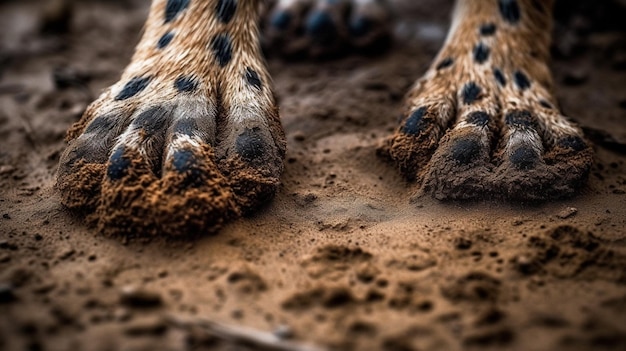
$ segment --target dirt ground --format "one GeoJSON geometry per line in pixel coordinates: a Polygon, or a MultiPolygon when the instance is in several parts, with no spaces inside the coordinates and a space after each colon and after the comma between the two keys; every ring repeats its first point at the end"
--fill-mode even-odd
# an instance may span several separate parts
{"type": "Polygon", "coordinates": [[[495,202],[442,203],[426,197],[411,201],[415,188],[374,155],[379,140],[394,130],[402,98],[409,85],[424,72],[445,36],[450,5],[433,0],[405,4],[400,13],[417,21],[399,23],[396,42],[389,52],[374,57],[354,56],[322,62],[285,62],[273,57],[269,62],[280,100],[282,121],[289,141],[283,185],[275,200],[256,215],[227,225],[218,235],[184,240],[161,238],[138,240],[104,236],[62,207],[53,186],[59,154],[64,148],[63,134],[100,90],[114,82],[129,59],[147,11],[148,1],[79,1],[65,34],[40,33],[42,1],[0,1],[0,323],[0,350],[253,350],[257,349],[424,350],[494,349],[527,350],[626,350],[626,342],[626,84],[626,34],[611,22],[617,12],[582,8],[560,11],[553,67],[563,110],[593,132],[597,159],[588,184],[574,199],[536,205],[495,202]]]}

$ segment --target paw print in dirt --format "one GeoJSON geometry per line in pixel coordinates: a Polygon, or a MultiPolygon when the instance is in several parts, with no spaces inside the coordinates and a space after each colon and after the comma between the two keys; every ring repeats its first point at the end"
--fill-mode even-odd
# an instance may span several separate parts
{"type": "MultiPolygon", "coordinates": [[[[68,133],[69,145],[61,157],[57,182],[63,204],[70,208],[91,212],[100,229],[106,232],[147,234],[164,233],[175,235],[200,234],[217,230],[224,223],[254,210],[273,196],[278,188],[285,150],[285,141],[269,78],[255,37],[245,38],[235,32],[237,21],[253,22],[255,18],[218,16],[217,20],[235,25],[225,28],[214,25],[214,13],[205,9],[207,3],[171,1],[166,3],[157,1],[153,5],[143,38],[137,47],[134,57],[119,81],[109,88],[87,109],[82,118],[68,133]],[[207,27],[204,35],[192,35],[200,24],[207,27]]],[[[254,4],[240,2],[240,9],[254,4]]],[[[242,14],[256,12],[243,9],[242,14]]]]}
{"type": "Polygon", "coordinates": [[[288,56],[325,56],[338,54],[350,49],[357,50],[371,51],[388,45],[391,40],[391,13],[386,0],[278,0],[266,7],[266,13],[263,23],[264,45],[269,53],[275,52],[288,56]]]}
{"type": "Polygon", "coordinates": [[[571,196],[584,184],[592,164],[593,154],[580,129],[559,112],[552,89],[552,81],[547,64],[549,47],[549,31],[544,31],[545,13],[528,11],[523,14],[509,11],[501,6],[498,16],[489,13],[495,9],[481,8],[482,4],[465,2],[459,5],[458,11],[469,11],[478,15],[458,23],[429,70],[415,85],[407,97],[403,120],[393,136],[387,139],[379,149],[379,154],[394,163],[406,178],[422,182],[421,193],[429,193],[438,199],[459,199],[500,198],[535,201],[571,196]]]}

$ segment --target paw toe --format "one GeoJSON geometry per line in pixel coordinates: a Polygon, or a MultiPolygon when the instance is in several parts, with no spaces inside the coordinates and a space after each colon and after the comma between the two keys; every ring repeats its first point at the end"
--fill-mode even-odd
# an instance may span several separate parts
{"type": "Polygon", "coordinates": [[[269,150],[267,144],[264,140],[259,128],[256,127],[251,129],[247,129],[237,137],[235,144],[236,151],[242,158],[246,162],[258,164],[263,162],[269,150]]]}
{"type": "Polygon", "coordinates": [[[108,179],[115,181],[122,178],[128,174],[128,170],[131,164],[131,160],[124,154],[124,147],[118,147],[112,154],[110,158],[106,173],[108,179]]]}
{"type": "Polygon", "coordinates": [[[289,11],[283,10],[279,10],[271,15],[270,24],[275,29],[280,31],[284,31],[288,29],[292,23],[293,15],[289,11]]]}
{"type": "Polygon", "coordinates": [[[515,150],[510,154],[509,159],[516,168],[520,170],[528,170],[533,168],[540,162],[540,157],[532,147],[526,146],[521,146],[515,150]]]}
{"type": "Polygon", "coordinates": [[[465,138],[456,141],[451,148],[451,155],[454,160],[459,163],[464,165],[473,162],[480,154],[481,146],[478,140],[473,139],[469,138],[465,138]]]}
{"type": "Polygon", "coordinates": [[[312,38],[314,42],[322,45],[332,43],[337,38],[338,32],[337,27],[332,17],[328,12],[321,10],[317,10],[310,14],[306,21],[305,28],[307,36],[308,35],[312,38]]]}
{"type": "Polygon", "coordinates": [[[565,149],[569,149],[574,151],[577,152],[581,151],[587,148],[588,147],[584,140],[578,136],[568,136],[561,138],[558,142],[558,146],[565,149]]]}

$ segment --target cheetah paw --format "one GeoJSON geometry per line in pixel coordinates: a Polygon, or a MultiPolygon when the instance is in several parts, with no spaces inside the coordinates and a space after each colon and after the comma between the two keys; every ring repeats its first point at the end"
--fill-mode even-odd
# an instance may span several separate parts
{"type": "Polygon", "coordinates": [[[350,49],[364,51],[371,51],[376,48],[387,45],[390,41],[391,31],[391,11],[384,0],[278,0],[275,4],[268,7],[266,19],[263,24],[264,44],[268,52],[277,52],[286,56],[309,56],[314,57],[336,55],[350,49]]]}
{"type": "MultiPolygon", "coordinates": [[[[68,133],[69,145],[62,155],[58,171],[57,184],[64,205],[91,213],[99,228],[104,232],[133,234],[162,233],[177,235],[212,232],[220,228],[224,223],[254,210],[273,196],[279,185],[285,151],[285,141],[269,77],[257,46],[235,50],[228,30],[193,37],[195,26],[183,22],[203,19],[190,16],[180,2],[168,2],[164,17],[161,8],[155,7],[134,57],[119,81],[108,89],[87,109],[82,118],[68,133]]],[[[247,10],[252,4],[241,3],[241,11],[247,10]]],[[[192,2],[190,6],[207,6],[202,2],[192,2]]],[[[192,8],[196,12],[211,13],[202,8],[192,8]]]]}

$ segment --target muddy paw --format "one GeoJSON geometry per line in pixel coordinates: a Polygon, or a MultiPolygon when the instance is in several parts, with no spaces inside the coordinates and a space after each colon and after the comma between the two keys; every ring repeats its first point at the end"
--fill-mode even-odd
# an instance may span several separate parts
{"type": "MultiPolygon", "coordinates": [[[[188,41],[176,40],[191,34],[185,31],[195,31],[194,25],[176,25],[176,32],[163,23],[162,9],[153,7],[146,31],[131,62],[119,82],[108,89],[88,108],[83,117],[68,133],[69,145],[61,157],[57,183],[64,206],[92,212],[101,230],[119,233],[163,233],[178,235],[216,231],[225,222],[255,209],[273,196],[277,189],[283,166],[285,142],[268,75],[257,48],[235,48],[228,30],[197,37],[200,42],[190,46],[188,41]]],[[[177,14],[165,13],[166,22],[203,20],[185,17],[185,8],[177,9],[177,14]]]]}
{"type": "MultiPolygon", "coordinates": [[[[458,11],[472,11],[474,17],[459,23],[426,75],[418,81],[408,96],[403,120],[393,136],[386,140],[378,151],[393,162],[408,179],[418,179],[422,185],[422,192],[431,193],[436,199],[472,199],[490,197],[501,197],[518,200],[542,200],[569,196],[575,193],[585,181],[592,163],[593,154],[580,129],[559,112],[552,91],[552,82],[547,65],[547,35],[532,31],[532,24],[539,23],[539,18],[531,18],[522,29],[519,22],[511,23],[506,11],[496,15],[490,13],[498,8],[467,9],[480,4],[459,5],[458,11]]],[[[526,15],[540,17],[539,13],[528,11],[526,15]]]]}
{"type": "Polygon", "coordinates": [[[387,45],[390,41],[391,27],[391,17],[389,8],[384,0],[278,0],[273,6],[269,6],[263,28],[264,38],[264,44],[268,52],[277,52],[286,56],[310,56],[314,57],[336,55],[351,49],[367,51],[387,45]]]}

